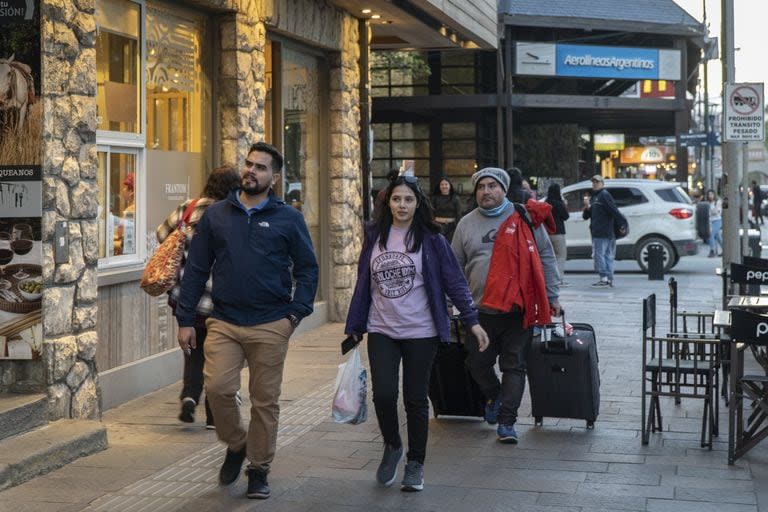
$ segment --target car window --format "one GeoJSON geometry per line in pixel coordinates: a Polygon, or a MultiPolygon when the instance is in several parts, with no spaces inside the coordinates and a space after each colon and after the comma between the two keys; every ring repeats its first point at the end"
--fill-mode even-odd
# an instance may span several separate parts
{"type": "Polygon", "coordinates": [[[668,202],[679,203],[692,204],[691,198],[687,194],[682,187],[677,186],[679,187],[656,189],[655,192],[663,201],[668,202]]]}
{"type": "Polygon", "coordinates": [[[628,187],[611,187],[607,189],[615,201],[617,207],[624,207],[645,203],[649,201],[642,192],[638,188],[628,187]]]}
{"type": "Polygon", "coordinates": [[[592,189],[583,188],[563,193],[563,197],[568,211],[571,212],[579,212],[583,210],[584,206],[583,199],[585,195],[589,195],[592,189]]]}

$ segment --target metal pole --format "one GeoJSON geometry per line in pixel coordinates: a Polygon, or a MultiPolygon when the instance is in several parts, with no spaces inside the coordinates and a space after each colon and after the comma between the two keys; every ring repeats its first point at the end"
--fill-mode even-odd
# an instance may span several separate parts
{"type": "MultiPolygon", "coordinates": [[[[703,168],[705,180],[705,191],[712,188],[714,191],[715,185],[714,172],[711,160],[712,156],[712,147],[709,134],[712,128],[709,119],[709,104],[708,73],[708,66],[709,48],[704,48],[704,69],[703,73],[704,83],[704,130],[707,135],[707,144],[704,148],[703,164],[703,168]]],[[[709,34],[707,19],[706,0],[702,0],[703,6],[703,22],[707,32],[707,37],[709,34]]]]}
{"type": "MultiPolygon", "coordinates": [[[[740,261],[741,246],[739,238],[740,215],[740,206],[739,187],[741,183],[741,172],[738,155],[739,150],[737,142],[723,142],[722,148],[723,158],[723,173],[727,176],[725,190],[725,199],[723,213],[723,266],[728,269],[731,263],[740,261]]],[[[734,43],[734,7],[733,0],[721,0],[722,40],[722,49],[723,87],[722,91],[723,119],[725,123],[728,98],[725,91],[726,84],[735,82],[734,43]]]]}

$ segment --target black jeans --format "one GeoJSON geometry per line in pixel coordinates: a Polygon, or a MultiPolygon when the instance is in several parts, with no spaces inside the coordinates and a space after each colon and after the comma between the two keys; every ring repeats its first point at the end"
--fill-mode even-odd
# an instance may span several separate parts
{"type": "Polygon", "coordinates": [[[396,340],[382,334],[369,333],[367,343],[373,393],[373,400],[379,427],[385,442],[391,446],[398,447],[402,445],[400,436],[397,404],[400,360],[403,364],[403,398],[407,417],[408,446],[407,459],[416,461],[423,464],[425,458],[428,433],[429,410],[428,391],[430,376],[439,341],[438,337],[407,340],[396,340]]]}
{"type": "Polygon", "coordinates": [[[525,388],[527,356],[530,350],[533,336],[533,328],[522,329],[522,313],[496,314],[479,313],[479,315],[479,323],[487,333],[490,340],[489,347],[483,352],[479,352],[477,341],[473,336],[468,336],[466,347],[468,352],[467,365],[473,377],[480,387],[487,399],[501,399],[501,408],[499,414],[499,424],[514,424],[517,419],[517,413],[525,388]],[[498,356],[502,379],[501,384],[493,367],[498,356]]]}
{"type": "MultiPolygon", "coordinates": [[[[205,360],[203,347],[207,334],[207,330],[204,324],[200,325],[197,321],[195,327],[196,343],[196,347],[191,350],[189,355],[184,354],[184,362],[183,385],[181,393],[181,399],[189,397],[199,403],[203,388],[203,371],[205,360]]],[[[213,417],[206,396],[205,405],[206,415],[209,420],[209,423],[213,423],[213,417]]]]}

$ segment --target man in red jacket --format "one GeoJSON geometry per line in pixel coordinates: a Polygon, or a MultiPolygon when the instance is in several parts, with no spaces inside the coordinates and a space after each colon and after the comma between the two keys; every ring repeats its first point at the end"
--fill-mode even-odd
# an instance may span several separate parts
{"type": "Polygon", "coordinates": [[[469,369],[487,399],[485,419],[491,424],[497,423],[498,440],[503,443],[517,443],[518,437],[514,427],[525,387],[527,357],[533,337],[533,325],[547,315],[547,307],[556,316],[560,314],[559,297],[559,276],[554,253],[548,236],[542,224],[547,216],[538,210],[539,203],[530,203],[530,213],[518,205],[527,218],[523,219],[513,203],[507,199],[506,194],[510,186],[510,176],[501,168],[483,168],[472,176],[478,207],[461,219],[457,226],[452,243],[452,248],[465,272],[473,297],[479,308],[479,322],[489,335],[490,345],[484,352],[480,352],[474,339],[470,338],[467,344],[469,369]],[[488,276],[498,230],[503,226],[504,248],[494,265],[494,275],[488,276]],[[512,291],[510,296],[504,296],[503,287],[492,285],[486,290],[488,282],[500,282],[506,277],[512,291]],[[501,383],[493,370],[497,357],[502,374],[501,383]],[[531,251],[526,254],[515,254],[521,247],[531,251]],[[487,291],[489,304],[482,303],[487,291]],[[528,262],[521,266],[514,262],[528,262]],[[532,221],[533,231],[527,224],[532,221]]]}

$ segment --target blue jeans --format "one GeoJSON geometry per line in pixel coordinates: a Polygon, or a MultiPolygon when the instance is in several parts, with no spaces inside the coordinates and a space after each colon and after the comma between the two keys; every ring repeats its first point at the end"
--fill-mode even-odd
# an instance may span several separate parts
{"type": "Polygon", "coordinates": [[[710,235],[708,240],[708,244],[711,251],[717,254],[718,250],[717,243],[722,248],[723,243],[721,231],[722,223],[722,219],[716,219],[711,221],[710,226],[710,235]]]}
{"type": "Polygon", "coordinates": [[[609,281],[613,281],[613,270],[616,247],[616,239],[612,238],[593,238],[593,253],[595,268],[601,279],[605,278],[609,281]]]}

